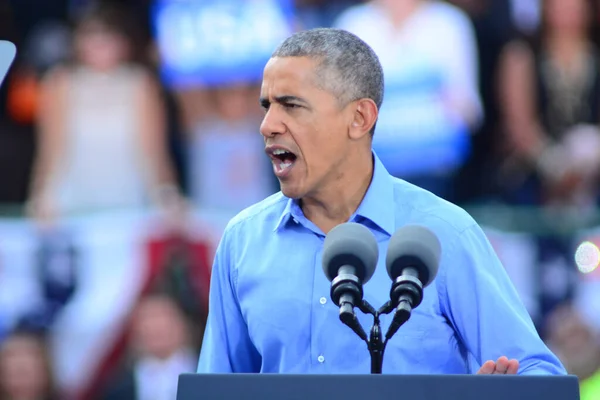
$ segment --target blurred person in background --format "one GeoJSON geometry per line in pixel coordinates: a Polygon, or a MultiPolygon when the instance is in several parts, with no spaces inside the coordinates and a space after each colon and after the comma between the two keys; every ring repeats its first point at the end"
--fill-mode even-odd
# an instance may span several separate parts
{"type": "Polygon", "coordinates": [[[197,356],[197,352],[193,348],[188,322],[178,304],[169,296],[159,293],[154,293],[142,298],[134,314],[130,340],[130,344],[133,354],[133,359],[130,365],[109,384],[104,399],[109,400],[174,400],[176,395],[178,376],[183,373],[191,373],[195,371],[197,356]]]}
{"type": "Polygon", "coordinates": [[[435,0],[373,0],[364,4],[350,8],[339,17],[334,26],[354,33],[369,44],[379,56],[385,73],[385,102],[381,110],[373,143],[373,148],[391,174],[415,184],[449,200],[453,200],[453,180],[456,172],[466,161],[470,152],[470,135],[481,122],[483,115],[481,101],[478,89],[478,63],[476,43],[472,24],[464,12],[452,4],[435,0]]]}
{"type": "Polygon", "coordinates": [[[50,360],[44,338],[42,334],[26,329],[18,329],[0,344],[0,400],[59,400],[54,387],[50,360]]]}
{"type": "Polygon", "coordinates": [[[600,138],[600,65],[597,48],[593,42],[596,2],[592,0],[544,0],[542,4],[541,26],[537,37],[529,42],[517,40],[507,46],[503,54],[499,87],[502,114],[506,137],[504,151],[506,155],[498,181],[509,203],[521,205],[574,206],[581,210],[594,208],[599,204],[600,138]]]}
{"type": "Polygon", "coordinates": [[[546,341],[560,359],[569,373],[578,376],[580,381],[580,392],[581,400],[600,400],[600,337],[581,317],[577,310],[569,305],[564,305],[554,311],[548,319],[546,341]]]}
{"type": "Polygon", "coordinates": [[[257,97],[255,86],[250,82],[233,82],[209,89],[213,107],[211,115],[200,120],[192,131],[188,148],[188,156],[190,168],[189,178],[190,196],[196,205],[205,209],[216,209],[235,213],[278,191],[269,160],[264,153],[264,141],[258,133],[261,116],[255,111],[260,109],[256,102],[257,97]]]}
{"type": "Polygon", "coordinates": [[[181,204],[181,198],[167,151],[165,109],[157,84],[145,67],[139,62],[135,52],[139,47],[135,22],[124,9],[109,3],[98,3],[82,13],[76,24],[74,36],[75,57],[72,63],[55,69],[45,78],[40,97],[38,147],[32,180],[29,207],[32,216],[42,223],[52,223],[63,217],[82,212],[109,209],[140,209],[150,204],[158,204],[162,210],[175,211],[181,204]]]}

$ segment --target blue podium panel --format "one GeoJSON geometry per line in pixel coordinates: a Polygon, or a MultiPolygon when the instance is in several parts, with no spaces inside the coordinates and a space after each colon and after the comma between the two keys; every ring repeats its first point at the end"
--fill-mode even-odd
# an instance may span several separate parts
{"type": "Polygon", "coordinates": [[[239,400],[334,400],[396,399],[441,400],[580,400],[578,379],[574,376],[508,376],[490,375],[486,376],[470,375],[297,375],[275,374],[185,374],[180,376],[179,381],[177,400],[198,400],[202,399],[239,400]]]}

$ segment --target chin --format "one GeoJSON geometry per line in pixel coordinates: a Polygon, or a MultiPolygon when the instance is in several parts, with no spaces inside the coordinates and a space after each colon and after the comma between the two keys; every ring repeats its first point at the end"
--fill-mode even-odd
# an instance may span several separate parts
{"type": "Polygon", "coordinates": [[[294,199],[299,199],[303,197],[304,196],[304,192],[297,187],[292,186],[292,185],[280,182],[280,185],[281,191],[286,197],[294,199]]]}

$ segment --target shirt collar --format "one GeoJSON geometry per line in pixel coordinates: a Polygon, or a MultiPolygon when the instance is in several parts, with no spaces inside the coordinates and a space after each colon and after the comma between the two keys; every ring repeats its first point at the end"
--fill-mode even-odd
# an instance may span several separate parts
{"type": "MultiPolygon", "coordinates": [[[[376,154],[372,151],[374,164],[374,170],[373,177],[366,194],[354,215],[349,220],[358,222],[362,219],[369,220],[386,233],[391,236],[395,228],[395,215],[394,186],[392,178],[376,154]]],[[[296,199],[288,199],[285,207],[280,217],[277,221],[274,227],[274,231],[278,231],[286,227],[289,222],[293,219],[297,221],[304,218],[302,211],[296,199]]]]}

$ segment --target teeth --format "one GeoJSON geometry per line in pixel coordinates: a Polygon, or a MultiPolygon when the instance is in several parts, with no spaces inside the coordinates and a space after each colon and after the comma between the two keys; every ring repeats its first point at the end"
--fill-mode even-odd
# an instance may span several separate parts
{"type": "Polygon", "coordinates": [[[288,153],[288,152],[282,149],[277,149],[273,151],[273,154],[276,155],[282,155],[288,153]]]}
{"type": "Polygon", "coordinates": [[[280,164],[279,162],[279,167],[280,171],[283,171],[288,168],[292,166],[292,163],[286,162],[288,163],[285,163],[281,162],[280,164]]]}

